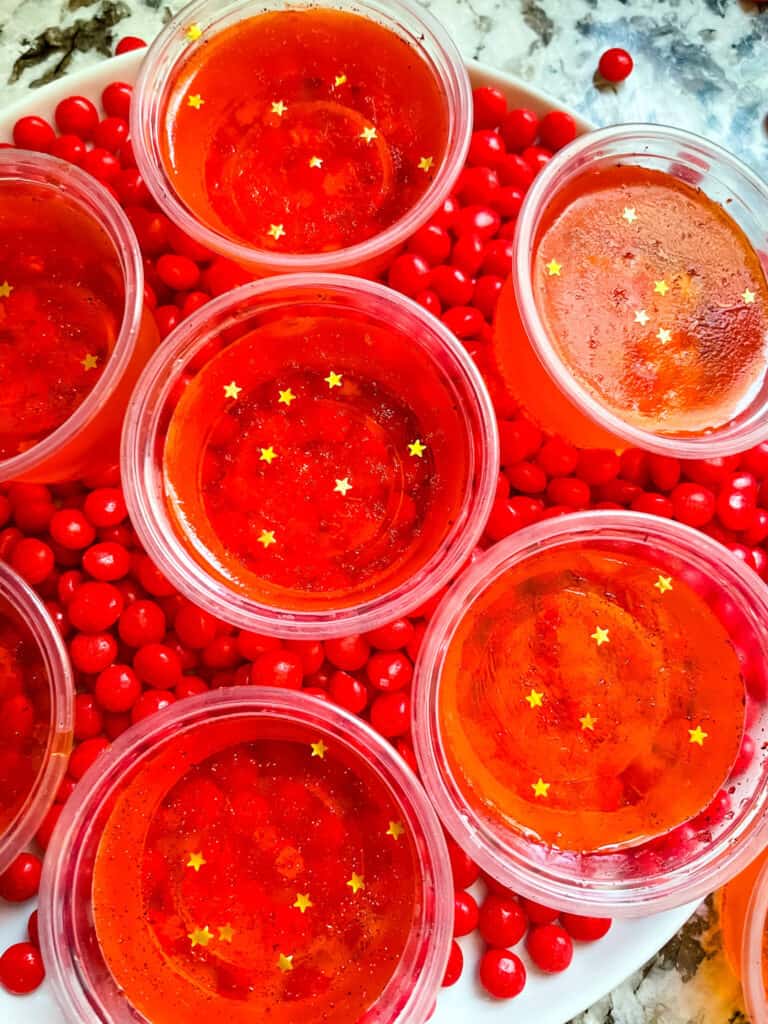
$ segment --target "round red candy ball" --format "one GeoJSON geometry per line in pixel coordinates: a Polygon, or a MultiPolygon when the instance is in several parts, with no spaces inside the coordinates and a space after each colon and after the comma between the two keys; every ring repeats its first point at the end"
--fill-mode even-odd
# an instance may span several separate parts
{"type": "Polygon", "coordinates": [[[565,929],[555,924],[546,924],[531,929],[526,940],[526,948],[534,963],[543,971],[547,973],[558,973],[567,969],[573,959],[573,945],[571,937],[565,929]]]}
{"type": "Polygon", "coordinates": [[[503,999],[513,998],[521,993],[526,984],[526,971],[524,965],[519,957],[505,949],[489,949],[482,956],[479,966],[479,975],[481,983],[488,993],[496,998],[503,999]]]}
{"type": "Polygon", "coordinates": [[[42,869],[42,864],[39,858],[30,853],[20,853],[0,876],[0,898],[10,902],[17,903],[27,901],[36,895],[39,887],[42,869]]]}
{"type": "Polygon", "coordinates": [[[631,74],[634,65],[631,55],[624,48],[610,48],[603,53],[599,61],[598,70],[603,79],[612,83],[617,83],[623,81],[631,74]]]}
{"type": "Polygon", "coordinates": [[[0,984],[10,992],[16,994],[26,994],[39,987],[44,978],[45,974],[41,955],[39,950],[30,943],[23,942],[10,946],[0,958],[0,984]]]}
{"type": "Polygon", "coordinates": [[[491,894],[485,900],[480,910],[479,925],[481,936],[490,947],[504,948],[516,945],[524,937],[528,923],[527,918],[519,903],[511,897],[491,894]]]}

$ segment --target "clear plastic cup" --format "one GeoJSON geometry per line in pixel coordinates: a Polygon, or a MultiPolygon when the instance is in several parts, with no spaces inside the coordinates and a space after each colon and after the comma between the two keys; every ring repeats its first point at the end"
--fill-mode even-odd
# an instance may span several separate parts
{"type": "MultiPolygon", "coordinates": [[[[414,907],[412,924],[401,959],[379,997],[361,1020],[386,1024],[421,1024],[429,1014],[444,974],[452,934],[453,912],[451,873],[442,828],[415,776],[387,743],[361,720],[316,698],[269,688],[238,687],[190,699],[126,732],[88,771],[65,807],[48,849],[40,896],[40,937],[49,978],[65,1019],[75,1024],[121,1024],[138,1020],[140,1014],[130,1005],[131,993],[120,991],[102,955],[95,927],[92,900],[94,864],[107,819],[131,780],[159,763],[174,779],[185,775],[204,755],[195,753],[194,740],[217,730],[214,749],[227,749],[223,728],[237,730],[238,743],[280,734],[280,730],[300,727],[318,736],[328,747],[343,748],[346,763],[360,762],[380,781],[400,808],[401,823],[410,833],[423,896],[414,907]]],[[[164,796],[159,791],[147,799],[147,827],[164,796]]],[[[241,1006],[233,999],[232,1006],[242,1020],[241,1006]]]]}
{"type": "MultiPolygon", "coordinates": [[[[49,722],[47,740],[40,752],[40,762],[36,777],[11,819],[0,832],[0,874],[4,871],[31,840],[53,802],[67,766],[72,740],[74,689],[73,676],[65,646],[59,633],[39,598],[24,581],[5,564],[0,561],[0,618],[12,617],[37,646],[47,678],[47,693],[35,694],[35,704],[40,715],[39,725],[42,729],[42,714],[47,710],[49,722]]],[[[7,740],[0,738],[0,760],[10,748],[7,740]]],[[[3,702],[0,698],[0,735],[3,718],[3,702]]]]}
{"type": "Polygon", "coordinates": [[[534,297],[533,268],[537,237],[545,214],[570,181],[586,172],[616,166],[637,166],[663,172],[702,190],[707,197],[721,205],[742,230],[766,267],[768,244],[768,184],[722,147],[686,131],[658,125],[626,124],[602,129],[579,137],[552,158],[530,187],[518,218],[513,261],[513,273],[502,294],[496,320],[495,353],[505,381],[531,415],[546,430],[566,436],[582,447],[616,447],[630,445],[679,458],[703,458],[729,455],[747,449],[768,436],[768,376],[764,378],[738,414],[729,423],[699,433],[665,434],[627,422],[579,381],[550,338],[534,297]]]}
{"type": "Polygon", "coordinates": [[[99,182],[72,164],[44,154],[8,149],[0,152],[0,180],[40,186],[41,194],[64,195],[96,221],[113,244],[124,278],[124,310],[122,323],[107,365],[94,387],[68,419],[52,432],[24,452],[0,461],[0,480],[19,480],[31,482],[49,482],[71,479],[91,473],[117,459],[122,418],[137,376],[158,341],[153,317],[143,308],[143,269],[141,253],[132,227],[118,204],[99,182]]]}
{"type": "MultiPolygon", "coordinates": [[[[244,628],[284,636],[324,637],[372,629],[416,608],[454,577],[481,536],[494,497],[498,462],[498,437],[492,404],[480,375],[468,354],[444,326],[412,301],[377,283],[338,275],[307,274],[266,279],[237,289],[207,304],[180,325],[160,347],[139,381],[125,424],[122,449],[122,471],[132,523],[148,553],[181,592],[222,619],[244,628]],[[190,473],[169,472],[165,440],[185,387],[202,371],[213,374],[228,346],[253,331],[277,323],[343,317],[354,323],[347,333],[350,337],[358,322],[379,340],[355,351],[361,353],[352,374],[396,388],[420,413],[419,420],[428,432],[439,420],[443,450],[430,483],[435,499],[428,505],[423,536],[404,554],[386,543],[386,565],[374,586],[354,576],[344,592],[311,580],[300,591],[290,584],[265,585],[254,569],[235,580],[227,545],[212,526],[199,477],[200,453],[208,438],[196,436],[209,428],[200,422],[208,402],[195,396],[197,413],[184,412],[184,445],[170,446],[189,462],[190,473]],[[405,381],[399,368],[405,358],[413,379],[405,381]],[[450,486],[439,483],[458,471],[450,486]]],[[[287,409],[276,400],[285,366],[295,366],[294,356],[260,355],[266,343],[253,354],[234,351],[240,362],[223,372],[240,380],[263,358],[275,414],[287,409]]],[[[354,353],[339,351],[337,367],[323,361],[324,372],[353,364],[354,353]]],[[[301,501],[305,484],[298,479],[289,501],[301,501]]],[[[343,451],[357,452],[358,427],[343,451]]],[[[281,505],[277,541],[288,529],[281,505]]],[[[252,432],[262,446],[270,443],[268,436],[252,432]]],[[[307,472],[317,473],[318,462],[308,461],[307,472]]],[[[400,500],[412,502],[403,482],[400,500]]],[[[309,346],[296,359],[315,357],[309,346]]],[[[222,401],[218,383],[210,400],[222,401]]],[[[291,415],[303,405],[287,406],[291,415]]],[[[316,427],[321,440],[325,426],[316,427]]],[[[435,453],[441,443],[436,432],[435,453]]]]}
{"type": "MultiPolygon", "coordinates": [[[[597,510],[551,519],[522,530],[488,550],[451,588],[429,625],[422,645],[415,673],[413,735],[423,781],[446,828],[473,859],[495,879],[532,899],[579,913],[626,917],[639,916],[683,905],[715,890],[743,869],[765,845],[768,834],[768,763],[764,755],[768,728],[766,648],[768,641],[768,596],[764,584],[714,540],[681,524],[639,513],[597,510]],[[604,551],[636,555],[691,586],[717,616],[739,658],[746,702],[744,732],[755,753],[745,770],[735,762],[713,803],[670,831],[590,850],[560,849],[509,820],[488,811],[481,792],[470,802],[465,791],[473,782],[461,780],[449,757],[441,703],[442,674],[453,636],[470,607],[504,574],[533,556],[558,549],[576,550],[588,545],[604,551]]],[[[510,721],[520,726],[517,716],[530,712],[523,702],[519,712],[509,706],[510,721]]],[[[487,650],[495,650],[492,628],[488,619],[487,650]]],[[[464,647],[451,658],[475,656],[464,647]]],[[[547,765],[540,770],[546,780],[547,765]]]]}
{"type": "Polygon", "coordinates": [[[768,865],[764,865],[753,888],[745,921],[742,942],[741,979],[748,1013],[753,1024],[768,1024],[768,865]]]}
{"type": "Polygon", "coordinates": [[[433,214],[448,195],[464,163],[471,133],[471,89],[467,72],[455,44],[437,20],[419,4],[408,0],[330,0],[321,7],[356,14],[377,22],[406,41],[427,64],[444,91],[448,118],[448,133],[445,154],[428,189],[411,209],[379,234],[340,250],[304,254],[277,252],[247,244],[221,230],[205,224],[179,197],[165,168],[160,140],[165,136],[169,90],[177,70],[195,47],[204,47],[212,35],[244,19],[268,12],[317,8],[307,0],[287,5],[283,0],[268,0],[264,3],[253,0],[195,0],[172,19],[148,49],[135,90],[132,107],[131,132],[140,171],[155,199],[171,220],[198,242],[260,275],[306,271],[347,271],[374,277],[386,264],[389,256],[433,214]],[[203,33],[192,43],[188,34],[191,25],[203,33]]]}

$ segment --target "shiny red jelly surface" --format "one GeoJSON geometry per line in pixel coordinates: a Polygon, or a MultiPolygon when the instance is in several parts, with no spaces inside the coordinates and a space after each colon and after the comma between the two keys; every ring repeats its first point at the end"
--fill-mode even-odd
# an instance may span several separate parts
{"type": "Polygon", "coordinates": [[[266,13],[237,23],[216,34],[206,33],[177,71],[165,106],[166,135],[162,142],[166,171],[180,199],[203,223],[237,241],[286,253],[316,253],[344,248],[376,235],[402,217],[426,192],[445,153],[448,135],[447,101],[435,73],[409,42],[371,19],[345,12],[320,8],[266,13]]]}
{"type": "Polygon", "coordinates": [[[414,844],[388,788],[357,753],[303,726],[238,721],[199,728],[142,764],[119,797],[105,825],[94,868],[93,903],[96,931],[105,960],[128,1001],[152,1024],[246,1024],[268,1020],[278,1024],[362,1023],[387,986],[402,959],[421,894],[414,844]]]}
{"type": "Polygon", "coordinates": [[[60,192],[39,184],[2,181],[0,185],[0,459],[6,459],[27,451],[62,425],[82,403],[99,379],[116,342],[124,312],[123,275],[115,247],[98,223],[82,208],[60,192]]]}
{"type": "Polygon", "coordinates": [[[403,334],[367,320],[341,316],[284,316],[263,324],[225,347],[192,378],[172,415],[165,446],[166,491],[179,536],[195,559],[205,554],[206,568],[257,601],[297,609],[346,607],[391,591],[418,571],[438,552],[457,519],[471,483],[473,448],[451,386],[441,370],[403,334]]]}

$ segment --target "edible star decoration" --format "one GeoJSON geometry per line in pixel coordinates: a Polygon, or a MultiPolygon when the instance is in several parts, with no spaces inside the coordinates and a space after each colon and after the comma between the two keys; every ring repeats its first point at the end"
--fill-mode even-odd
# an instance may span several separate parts
{"type": "Polygon", "coordinates": [[[650,318],[645,310],[643,309],[635,311],[634,322],[645,326],[650,318]]]}
{"type": "Polygon", "coordinates": [[[347,477],[340,479],[336,479],[334,489],[334,493],[339,493],[343,496],[346,496],[347,492],[353,487],[347,477]]]}
{"type": "Polygon", "coordinates": [[[262,530],[258,538],[258,542],[262,544],[266,550],[268,547],[276,542],[274,531],[262,530]]]}
{"type": "Polygon", "coordinates": [[[367,143],[370,143],[377,138],[377,131],[375,127],[371,126],[366,126],[362,131],[359,137],[367,143]]]}
{"type": "Polygon", "coordinates": [[[283,390],[279,390],[278,404],[283,404],[290,406],[291,402],[295,400],[296,397],[290,388],[283,390]]]}
{"type": "Polygon", "coordinates": [[[5,279],[0,286],[0,298],[5,298],[9,297],[14,289],[12,285],[5,279]]]}
{"type": "Polygon", "coordinates": [[[672,335],[669,329],[660,328],[656,336],[659,341],[663,344],[668,343],[671,339],[672,335]]]}
{"type": "Polygon", "coordinates": [[[302,914],[305,914],[306,910],[314,906],[308,894],[297,893],[296,900],[292,906],[297,909],[299,909],[302,914]]]}
{"type": "Polygon", "coordinates": [[[692,744],[696,744],[702,747],[706,738],[708,737],[708,733],[702,730],[701,726],[697,725],[695,729],[689,729],[689,742],[692,744]]]}
{"type": "Polygon", "coordinates": [[[233,381],[223,386],[225,397],[234,399],[238,398],[242,388],[237,385],[235,381],[233,381]]]}
{"type": "Polygon", "coordinates": [[[188,106],[196,110],[200,110],[200,109],[204,103],[203,97],[199,94],[193,94],[188,96],[187,100],[188,106]]]}
{"type": "Polygon", "coordinates": [[[610,642],[609,633],[608,629],[597,626],[595,631],[590,638],[595,640],[598,647],[605,643],[610,642]]]}
{"type": "Polygon", "coordinates": [[[264,461],[269,465],[277,456],[277,454],[272,446],[260,449],[260,456],[259,461],[264,461]]]}
{"type": "Polygon", "coordinates": [[[551,784],[543,781],[543,778],[539,777],[538,781],[532,785],[535,797],[539,798],[548,796],[548,791],[551,784]]]}
{"type": "Polygon", "coordinates": [[[234,930],[228,922],[227,924],[218,928],[220,941],[231,943],[234,935],[234,930]]]}
{"type": "Polygon", "coordinates": [[[194,853],[190,853],[189,858],[186,864],[187,868],[192,868],[195,872],[199,872],[201,867],[207,863],[202,853],[194,853]]]}
{"type": "Polygon", "coordinates": [[[391,836],[396,842],[402,836],[405,830],[401,822],[394,821],[390,821],[386,835],[391,836]]]}
{"type": "Polygon", "coordinates": [[[663,296],[669,291],[669,286],[665,280],[654,281],[654,292],[663,296]]]}
{"type": "Polygon", "coordinates": [[[323,162],[322,158],[316,156],[312,156],[309,161],[309,168],[322,168],[323,162]]]}
{"type": "Polygon", "coordinates": [[[328,376],[324,380],[328,385],[329,389],[336,387],[341,387],[343,378],[342,375],[332,371],[330,371],[328,376]]]}
{"type": "Polygon", "coordinates": [[[335,87],[339,87],[347,82],[347,78],[346,74],[342,73],[335,77],[334,83],[335,87]]]}
{"type": "Polygon", "coordinates": [[[267,233],[271,237],[276,240],[278,240],[286,234],[283,224],[271,224],[267,233]]]}
{"type": "Polygon", "coordinates": [[[553,259],[545,265],[549,275],[550,276],[560,276],[562,265],[557,260],[553,259]]]}
{"type": "Polygon", "coordinates": [[[185,33],[187,39],[194,42],[202,36],[202,29],[200,25],[195,23],[188,26],[185,33]]]}
{"type": "Polygon", "coordinates": [[[672,578],[661,574],[660,573],[657,579],[653,586],[662,594],[673,589],[672,582],[672,578]]]}
{"type": "Polygon", "coordinates": [[[634,208],[625,207],[622,214],[622,217],[627,223],[631,224],[635,222],[638,218],[637,217],[636,209],[634,208]]]}
{"type": "Polygon", "coordinates": [[[293,970],[293,955],[286,955],[280,952],[277,964],[278,969],[284,974],[293,970]]]}
{"type": "Polygon", "coordinates": [[[311,757],[319,757],[320,759],[324,759],[327,747],[322,739],[318,741],[310,744],[312,753],[311,757]]]}
{"type": "Polygon", "coordinates": [[[418,164],[418,169],[428,172],[430,171],[434,163],[434,160],[432,156],[426,157],[421,157],[418,164]]]}
{"type": "Polygon", "coordinates": [[[214,937],[213,933],[209,929],[207,925],[201,929],[199,928],[194,928],[192,932],[188,934],[193,949],[197,946],[207,947],[210,942],[214,937]]]}
{"type": "Polygon", "coordinates": [[[418,438],[413,442],[408,444],[409,454],[413,457],[422,458],[427,446],[422,443],[418,438]]]}
{"type": "Polygon", "coordinates": [[[754,303],[755,299],[755,293],[747,289],[742,293],[742,299],[744,303],[748,305],[754,303]]]}
{"type": "Polygon", "coordinates": [[[594,731],[594,726],[597,720],[588,712],[579,719],[581,726],[582,730],[594,731]]]}
{"type": "Polygon", "coordinates": [[[529,704],[532,709],[542,706],[543,698],[543,693],[539,692],[534,689],[532,689],[530,693],[524,698],[529,704]]]}
{"type": "Polygon", "coordinates": [[[98,356],[88,353],[80,362],[84,370],[89,371],[97,368],[98,362],[98,356]]]}
{"type": "Polygon", "coordinates": [[[357,894],[361,890],[365,889],[364,877],[353,872],[350,880],[346,881],[346,885],[352,889],[353,894],[357,894]]]}
{"type": "Polygon", "coordinates": [[[271,112],[281,117],[286,112],[287,108],[286,104],[281,100],[279,101],[271,103],[271,112]]]}

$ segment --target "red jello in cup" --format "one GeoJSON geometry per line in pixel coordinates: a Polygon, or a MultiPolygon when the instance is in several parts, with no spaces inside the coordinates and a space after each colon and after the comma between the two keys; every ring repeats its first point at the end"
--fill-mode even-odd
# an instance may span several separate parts
{"type": "Polygon", "coordinates": [[[284,635],[332,636],[346,629],[369,630],[418,606],[454,577],[480,537],[496,487],[498,444],[493,409],[478,370],[454,336],[421,308],[381,285],[338,275],[296,275],[249,284],[214,301],[186,320],[161,347],[141,378],[124,427],[122,464],[132,522],[148,552],[180,590],[222,618],[246,628],[284,635]]]}
{"type": "Polygon", "coordinates": [[[94,471],[117,457],[122,417],[132,386],[158,337],[152,316],[143,312],[143,271],[140,252],[132,228],[120,207],[98,182],[72,165],[46,155],[8,149],[0,153],[0,479],[44,482],[69,479],[94,471]]]}
{"type": "Polygon", "coordinates": [[[743,930],[741,957],[741,978],[747,1008],[752,1024],[768,1024],[768,867],[764,864],[753,887],[743,930]]]}
{"type": "Polygon", "coordinates": [[[121,1024],[141,1019],[149,1024],[244,1024],[269,1019],[278,1024],[344,1022],[351,1024],[421,1024],[429,1014],[445,970],[452,933],[451,873],[441,826],[416,778],[386,742],[358,719],[315,698],[266,688],[239,687],[192,699],[126,733],[87,773],[62,815],[49,848],[42,885],[40,931],[43,953],[61,1011],[72,1024],[121,1024]]]}
{"type": "Polygon", "coordinates": [[[479,865],[504,884],[540,902],[598,915],[633,916],[678,906],[714,890],[744,867],[765,843],[768,790],[765,644],[768,637],[768,598],[763,585],[715,541],[677,523],[631,512],[593,511],[547,521],[516,533],[480,557],[449,592],[428,627],[416,672],[414,740],[424,781],[447,828],[479,865]]]}
{"type": "Polygon", "coordinates": [[[197,241],[261,274],[306,270],[353,270],[371,276],[386,263],[386,256],[428,219],[446,197],[464,163],[471,129],[471,94],[467,73],[452,40],[428,12],[410,0],[310,3],[198,0],[182,10],[150,46],[137,85],[132,113],[132,136],[141,173],[164,211],[197,241]]]}
{"type": "Polygon", "coordinates": [[[53,801],[66,768],[72,738],[74,684],[66,650],[58,632],[40,600],[21,578],[0,561],[0,874],[32,838],[53,801]]]}
{"type": "Polygon", "coordinates": [[[647,125],[620,125],[583,136],[556,155],[533,183],[521,211],[515,241],[514,272],[499,300],[493,349],[505,383],[542,427],[584,446],[613,447],[629,444],[676,457],[713,457],[744,450],[768,436],[768,282],[766,278],[768,186],[733,156],[710,142],[676,129],[647,125]]]}

